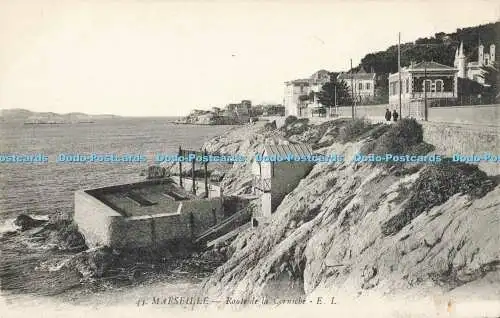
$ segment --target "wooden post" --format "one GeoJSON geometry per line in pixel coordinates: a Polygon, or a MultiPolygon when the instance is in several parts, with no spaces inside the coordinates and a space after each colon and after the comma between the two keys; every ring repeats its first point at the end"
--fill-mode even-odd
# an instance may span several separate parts
{"type": "Polygon", "coordinates": [[[427,121],[428,121],[428,111],[427,94],[426,86],[427,80],[427,64],[424,64],[424,120],[427,121]]]}
{"type": "Polygon", "coordinates": [[[195,175],[195,159],[193,159],[192,162],[192,190],[193,194],[196,194],[196,190],[195,175]]]}
{"type": "MultiPolygon", "coordinates": [[[[183,187],[182,170],[182,163],[180,159],[179,161],[179,172],[180,182],[180,186],[183,187]]],[[[180,145],[179,148],[179,157],[182,156],[182,150],[180,145]]]]}
{"type": "Polygon", "coordinates": [[[402,100],[401,102],[402,96],[401,98],[402,92],[401,72],[401,63],[400,44],[400,31],[398,34],[398,81],[399,101],[399,115],[401,119],[402,117],[402,100]]]}
{"type": "MultiPolygon", "coordinates": [[[[206,160],[204,163],[204,169],[205,193],[205,198],[207,198],[209,197],[208,182],[208,163],[206,160]]],[[[205,148],[204,152],[204,156],[207,156],[207,152],[205,148]]]]}
{"type": "Polygon", "coordinates": [[[350,64],[351,68],[350,73],[351,71],[351,88],[352,106],[352,118],[354,121],[355,115],[355,99],[354,89],[353,76],[352,63],[352,59],[350,59],[350,64]]]}

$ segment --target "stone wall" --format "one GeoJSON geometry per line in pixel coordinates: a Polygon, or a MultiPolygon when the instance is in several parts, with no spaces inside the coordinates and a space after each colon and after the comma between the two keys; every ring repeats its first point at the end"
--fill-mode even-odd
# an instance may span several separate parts
{"type": "Polygon", "coordinates": [[[111,246],[115,248],[134,248],[148,246],[152,246],[154,243],[154,237],[152,229],[153,224],[153,220],[151,216],[135,216],[137,217],[122,218],[117,222],[113,228],[111,246]]]}
{"type": "MultiPolygon", "coordinates": [[[[500,126],[500,104],[493,105],[482,105],[462,106],[440,107],[428,107],[428,120],[432,122],[452,123],[461,124],[466,124],[486,126],[500,126]]],[[[365,117],[378,122],[385,121],[384,115],[387,107],[392,111],[393,109],[386,105],[368,105],[366,106],[356,106],[356,117],[365,117]]],[[[352,117],[352,111],[351,107],[338,107],[339,117],[352,117]]],[[[395,110],[399,112],[399,108],[395,110]]],[[[333,118],[327,118],[331,120],[333,118]]]]}
{"type": "MultiPolygon", "coordinates": [[[[451,156],[455,153],[466,155],[489,153],[496,155],[500,155],[500,146],[499,127],[482,127],[478,125],[467,125],[446,123],[422,122],[424,133],[424,141],[433,145],[436,147],[435,153],[452,157],[451,156]]],[[[500,163],[493,163],[481,162],[478,167],[490,175],[500,175],[500,163]]]]}
{"type": "Polygon", "coordinates": [[[114,224],[118,222],[122,217],[121,215],[97,199],[82,190],[75,192],[74,201],[75,208],[73,218],[79,228],[79,231],[83,234],[88,245],[92,246],[107,245],[112,245],[112,235],[114,224]]]}
{"type": "Polygon", "coordinates": [[[191,200],[182,202],[181,213],[183,220],[189,222],[189,215],[193,214],[194,226],[192,230],[195,237],[207,230],[209,228],[215,225],[215,222],[219,223],[224,217],[224,212],[222,206],[222,202],[221,198],[212,198],[214,199],[200,200],[191,200]],[[215,220],[212,213],[212,209],[215,209],[215,214],[216,218],[215,220]]]}
{"type": "Polygon", "coordinates": [[[500,103],[495,105],[484,105],[464,106],[442,107],[437,107],[429,108],[428,115],[429,113],[429,121],[436,122],[467,124],[473,124],[489,126],[500,126],[500,103]]]}
{"type": "MultiPolygon", "coordinates": [[[[359,118],[360,117],[366,117],[370,118],[375,119],[385,120],[384,116],[387,108],[390,106],[384,103],[383,105],[359,105],[355,107],[355,116],[359,118]]],[[[338,107],[337,112],[339,117],[343,117],[352,118],[352,107],[338,107]]]]}
{"type": "MultiPolygon", "coordinates": [[[[473,124],[491,126],[500,126],[500,104],[493,105],[481,105],[461,106],[439,107],[428,107],[428,120],[432,122],[454,123],[461,124],[473,124]]],[[[365,117],[373,121],[378,122],[386,121],[384,117],[386,108],[393,110],[387,103],[382,105],[360,105],[356,106],[355,111],[356,117],[365,117]]],[[[337,109],[338,117],[345,118],[352,118],[352,108],[348,106],[344,106],[337,109]]],[[[319,122],[336,119],[336,116],[330,117],[309,117],[311,122],[319,122]]],[[[270,121],[276,120],[277,126],[281,127],[284,123],[286,117],[279,117],[267,117],[266,119],[270,121]]],[[[333,114],[336,111],[332,109],[333,114]]],[[[403,111],[404,118],[406,116],[403,111]]],[[[398,108],[395,109],[399,112],[398,108]]]]}

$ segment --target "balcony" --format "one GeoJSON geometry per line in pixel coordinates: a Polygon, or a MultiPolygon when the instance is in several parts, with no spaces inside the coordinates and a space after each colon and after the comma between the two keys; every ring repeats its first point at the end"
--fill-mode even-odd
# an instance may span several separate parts
{"type": "MultiPolygon", "coordinates": [[[[427,92],[426,94],[428,99],[437,98],[453,98],[457,96],[453,93],[455,92],[427,92]]],[[[425,93],[423,92],[413,92],[410,96],[414,99],[422,99],[425,97],[425,93]]]]}
{"type": "Polygon", "coordinates": [[[252,181],[252,185],[254,188],[259,190],[263,192],[270,192],[271,190],[271,179],[267,179],[259,177],[260,176],[255,176],[252,181]]]}

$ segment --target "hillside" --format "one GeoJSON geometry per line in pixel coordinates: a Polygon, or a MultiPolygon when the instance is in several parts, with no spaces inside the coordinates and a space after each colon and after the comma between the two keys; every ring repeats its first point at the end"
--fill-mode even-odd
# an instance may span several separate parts
{"type": "MultiPolygon", "coordinates": [[[[393,166],[346,162],[341,164],[317,164],[309,174],[283,201],[274,214],[270,224],[240,234],[230,245],[228,261],[215,272],[205,284],[202,294],[223,299],[230,297],[238,299],[255,297],[284,298],[325,296],[330,299],[333,294],[341,305],[357,299],[409,300],[413,302],[434,295],[456,302],[492,301],[500,301],[500,253],[498,247],[500,241],[499,226],[500,188],[495,181],[473,166],[445,163],[434,165],[405,164],[393,166]]],[[[280,130],[259,132],[244,139],[240,138],[236,130],[224,137],[212,140],[206,146],[212,150],[225,149],[249,155],[262,143],[280,139],[306,142],[322,153],[343,153],[348,158],[359,151],[375,153],[391,152],[421,154],[428,153],[433,147],[423,142],[421,127],[414,122],[404,120],[393,127],[372,125],[358,121],[353,124],[341,121],[336,121],[314,126],[307,124],[307,120],[302,120],[280,130]]],[[[241,165],[230,169],[224,181],[233,193],[249,191],[250,169],[241,165]]],[[[445,306],[440,298],[440,308],[423,308],[430,310],[444,310],[445,306]]],[[[350,307],[350,314],[358,309],[350,307]]]]}
{"type": "MultiPolygon", "coordinates": [[[[485,50],[489,50],[489,44],[495,44],[498,52],[500,45],[500,22],[496,22],[478,26],[459,29],[455,32],[449,33],[440,32],[429,38],[421,38],[409,43],[401,43],[401,63],[402,67],[410,65],[411,61],[419,62],[425,60],[429,61],[432,60],[439,63],[452,66],[454,61],[455,51],[463,40],[465,54],[469,59],[473,60],[477,59],[477,49],[480,41],[484,44],[485,50]]],[[[395,44],[383,51],[366,54],[357,69],[361,67],[368,71],[373,70],[377,73],[387,74],[397,72],[398,66],[397,37],[395,37],[395,44]]]]}
{"type": "Polygon", "coordinates": [[[60,114],[51,112],[33,112],[28,110],[22,109],[0,109],[0,115],[1,121],[6,122],[13,122],[36,123],[70,123],[87,122],[96,120],[107,119],[112,119],[117,118],[120,116],[103,114],[104,115],[91,115],[77,112],[64,114],[60,114]]]}

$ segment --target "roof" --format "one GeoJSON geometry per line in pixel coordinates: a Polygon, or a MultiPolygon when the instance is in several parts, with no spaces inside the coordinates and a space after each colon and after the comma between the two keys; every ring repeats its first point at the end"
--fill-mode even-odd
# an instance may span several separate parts
{"type": "Polygon", "coordinates": [[[85,192],[94,197],[112,209],[126,217],[170,213],[175,214],[177,208],[170,210],[173,202],[178,202],[186,200],[196,199],[197,196],[187,191],[170,179],[163,179],[159,180],[151,180],[128,184],[107,187],[87,190],[85,192]]]}
{"type": "Polygon", "coordinates": [[[352,78],[355,80],[371,80],[375,79],[376,73],[367,73],[364,72],[360,73],[352,73],[354,74],[348,73],[342,73],[338,75],[338,79],[341,80],[350,80],[352,75],[352,78]]]}
{"type": "Polygon", "coordinates": [[[309,85],[311,81],[310,79],[298,79],[294,80],[285,82],[285,84],[289,85],[290,84],[304,84],[309,85]]]}
{"type": "Polygon", "coordinates": [[[313,81],[319,81],[326,80],[330,80],[330,72],[326,70],[322,69],[323,70],[320,70],[311,75],[310,79],[313,81]]]}
{"type": "Polygon", "coordinates": [[[414,65],[410,67],[410,70],[424,70],[426,67],[429,71],[429,69],[440,70],[457,70],[453,67],[445,65],[436,62],[430,61],[432,62],[425,61],[427,62],[421,62],[414,65]]]}
{"type": "Polygon", "coordinates": [[[276,155],[283,156],[291,155],[296,156],[303,156],[312,155],[313,153],[312,149],[308,145],[304,144],[281,144],[277,145],[265,145],[264,150],[268,156],[276,155]]]}

